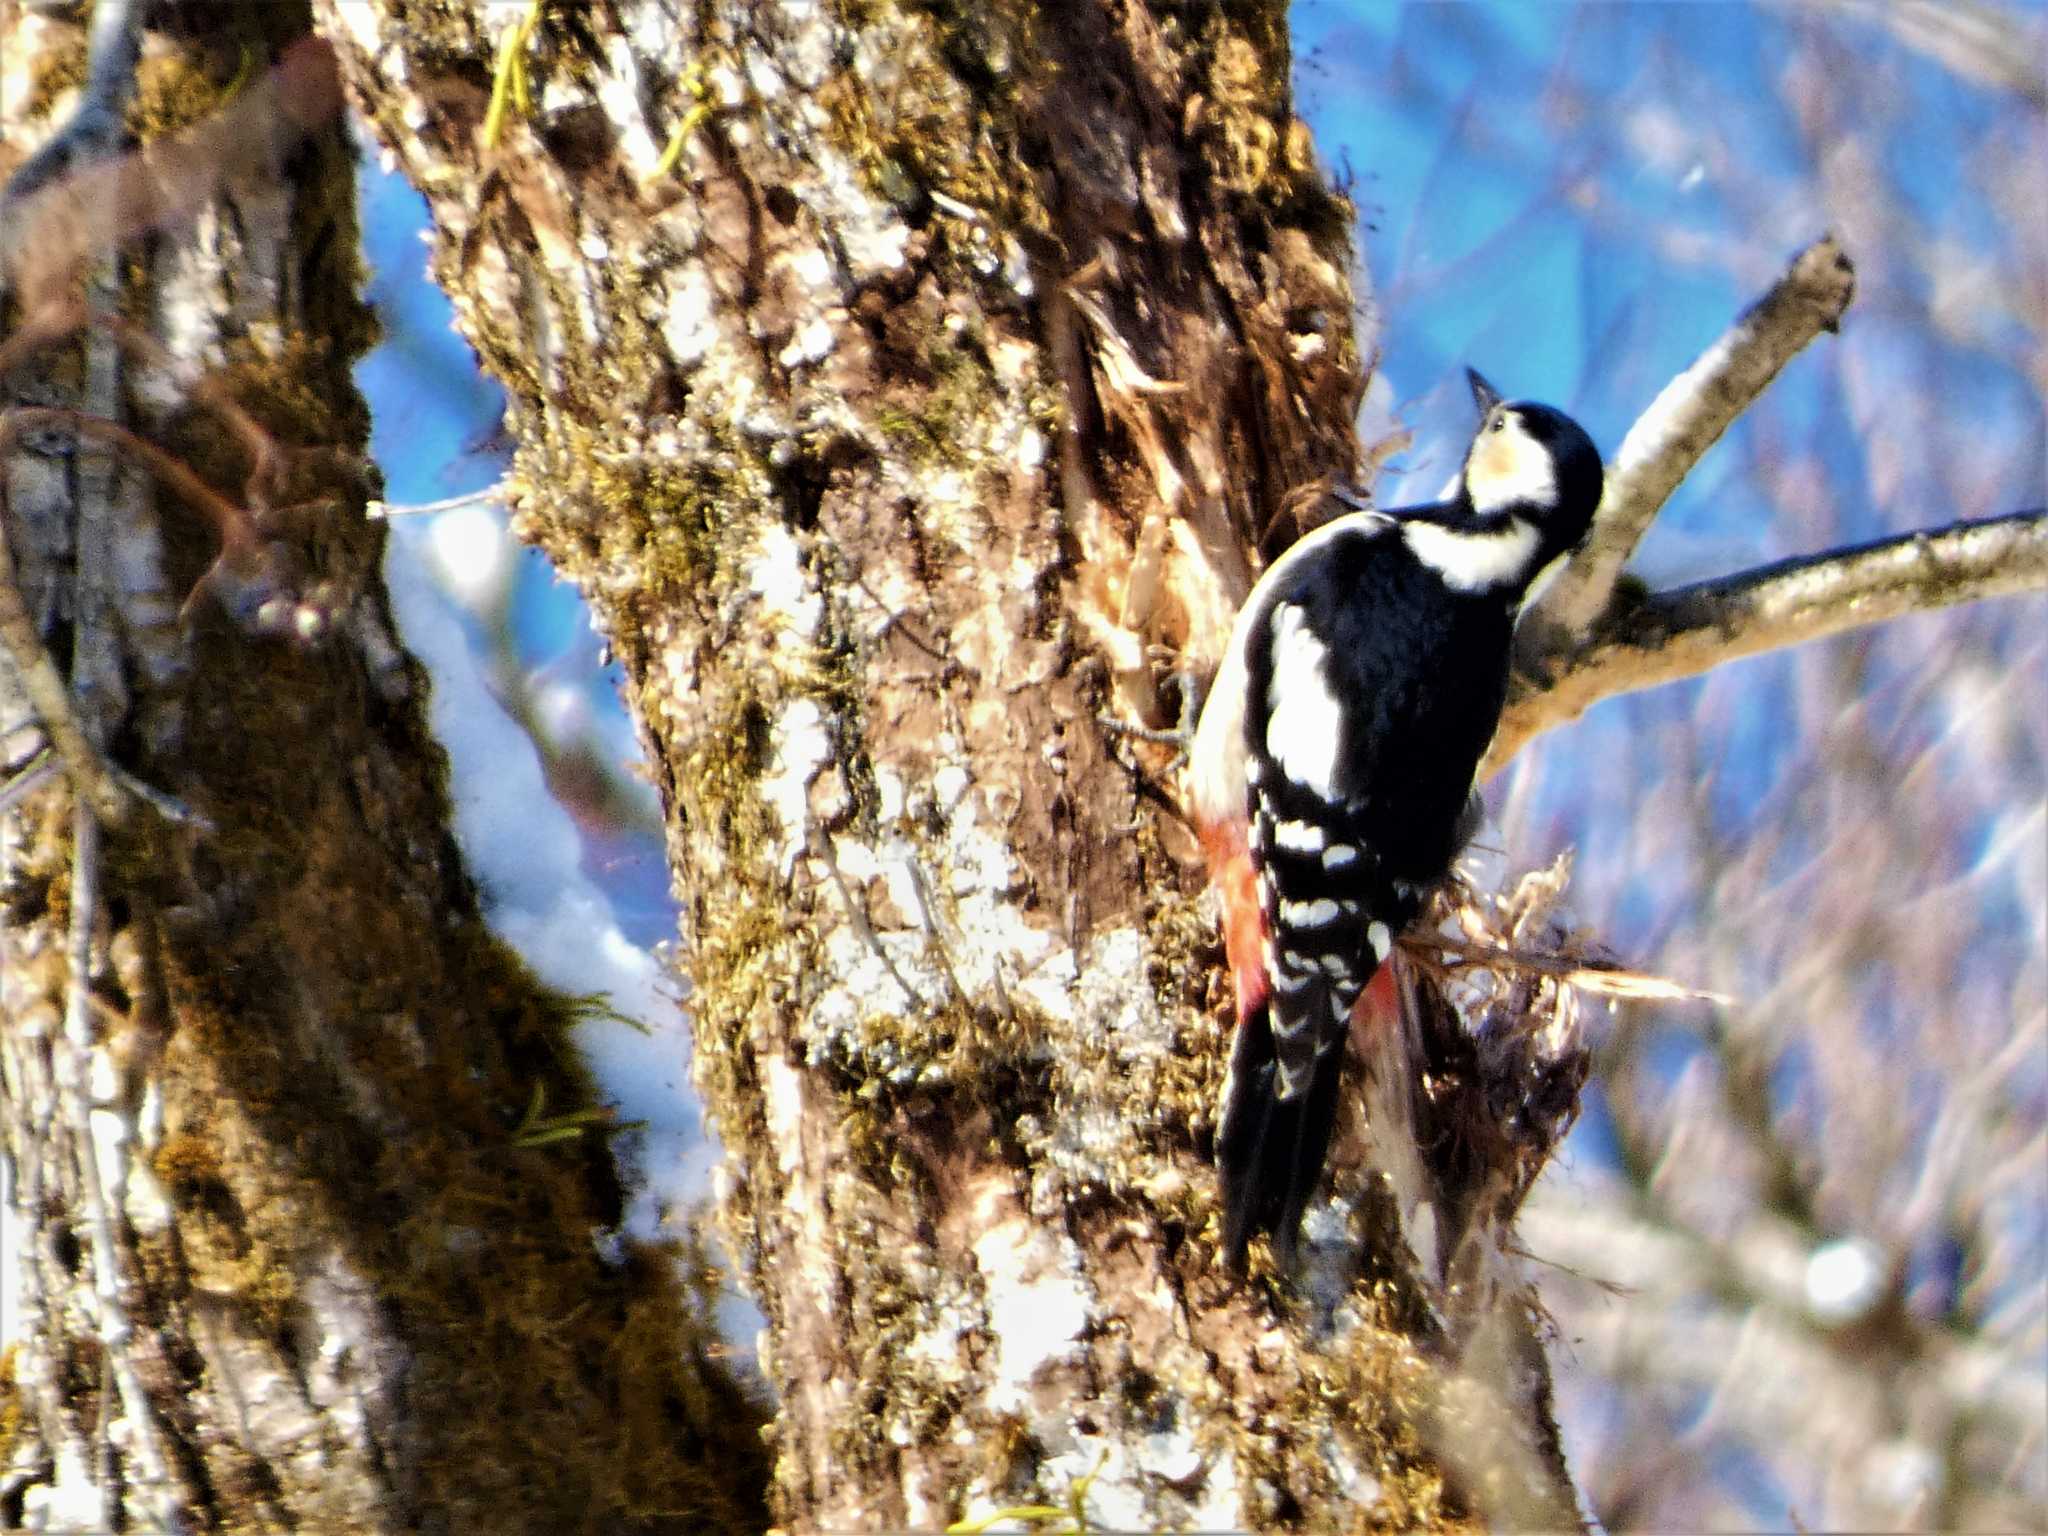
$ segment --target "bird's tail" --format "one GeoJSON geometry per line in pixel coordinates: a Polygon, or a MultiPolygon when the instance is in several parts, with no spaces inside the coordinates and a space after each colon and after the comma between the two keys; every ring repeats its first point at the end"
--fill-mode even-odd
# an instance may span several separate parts
{"type": "Polygon", "coordinates": [[[1282,1099],[1277,1088],[1275,1043],[1267,1004],[1262,1003],[1241,1021],[1224,1093],[1215,1147],[1223,1204],[1222,1247],[1232,1272],[1243,1274],[1249,1241],[1261,1231],[1271,1232],[1275,1257],[1283,1270],[1294,1267],[1300,1222],[1319,1182],[1333,1130],[1342,1059],[1341,1039],[1315,1057],[1305,1085],[1292,1097],[1282,1099]]]}

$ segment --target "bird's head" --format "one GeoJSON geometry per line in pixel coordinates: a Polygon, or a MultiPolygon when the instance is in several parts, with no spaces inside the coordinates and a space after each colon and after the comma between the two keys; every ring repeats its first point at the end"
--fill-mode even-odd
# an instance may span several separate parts
{"type": "Polygon", "coordinates": [[[1479,374],[1468,369],[1468,379],[1482,419],[1463,466],[1462,487],[1473,514],[1483,521],[1512,515],[1537,528],[1547,551],[1572,550],[1585,538],[1602,493],[1603,469],[1598,451],[1575,421],[1551,407],[1526,401],[1505,401],[1479,374]]]}

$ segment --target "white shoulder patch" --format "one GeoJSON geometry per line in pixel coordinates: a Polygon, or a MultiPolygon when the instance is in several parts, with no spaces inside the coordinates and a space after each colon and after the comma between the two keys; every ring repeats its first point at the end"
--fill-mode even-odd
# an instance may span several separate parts
{"type": "MultiPolygon", "coordinates": [[[[1248,708],[1256,715],[1256,701],[1248,700],[1245,655],[1249,631],[1259,625],[1264,596],[1289,568],[1332,540],[1350,536],[1379,537],[1398,525],[1396,520],[1376,511],[1360,509],[1335,518],[1297,541],[1264,573],[1240,609],[1221,664],[1202,711],[1191,756],[1187,782],[1191,809],[1203,820],[1223,823],[1242,813],[1247,781],[1256,789],[1262,769],[1257,757],[1247,761],[1241,746],[1248,708]]],[[[1347,505],[1358,506],[1356,495],[1340,488],[1339,499],[1347,505]]]]}
{"type": "Polygon", "coordinates": [[[1277,603],[1271,617],[1271,674],[1267,691],[1266,751],[1289,777],[1327,799],[1335,799],[1334,778],[1344,716],[1343,703],[1332,693],[1324,664],[1329,654],[1325,645],[1308,627],[1303,609],[1293,603],[1277,603]]]}
{"type": "Polygon", "coordinates": [[[1512,517],[1498,530],[1470,531],[1419,520],[1401,524],[1402,537],[1417,560],[1438,573],[1448,586],[1467,592],[1481,592],[1504,587],[1521,587],[1539,548],[1540,536],[1536,528],[1519,517],[1512,517]]]}

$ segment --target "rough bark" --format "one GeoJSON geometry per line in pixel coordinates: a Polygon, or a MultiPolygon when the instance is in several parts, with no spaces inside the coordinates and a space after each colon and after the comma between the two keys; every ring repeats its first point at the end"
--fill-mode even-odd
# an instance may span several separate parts
{"type": "MultiPolygon", "coordinates": [[[[382,529],[362,520],[364,414],[347,372],[374,329],[358,298],[351,148],[334,111],[242,138],[151,215],[112,219],[118,249],[78,244],[80,271],[23,275],[78,234],[75,222],[10,206],[3,342],[27,337],[92,266],[120,318],[164,353],[144,367],[99,325],[12,351],[0,399],[108,414],[231,499],[256,477],[222,412],[237,406],[286,452],[274,504],[326,503],[259,526],[333,598],[331,634],[312,647],[252,634],[209,595],[181,625],[179,605],[219,552],[219,532],[146,473],[159,459],[26,411],[0,459],[6,535],[23,598],[91,729],[127,771],[174,797],[200,821],[180,827],[141,807],[104,829],[51,774],[0,813],[0,1105],[13,1340],[0,1371],[0,1524],[12,1529],[527,1531],[743,1528],[761,1522],[758,1414],[706,1360],[683,1290],[658,1254],[605,1262],[593,1240],[618,1214],[608,1156],[592,1142],[520,1147],[514,1135],[538,1085],[562,1109],[591,1099],[566,1043],[577,1006],[543,990],[489,934],[451,839],[443,757],[425,729],[425,676],[398,644],[377,572],[382,529]]],[[[303,7],[268,3],[192,10],[185,34],[150,33],[128,119],[146,146],[129,166],[153,176],[188,131],[255,97],[309,20],[303,7]]],[[[63,120],[87,62],[84,28],[53,10],[0,2],[0,178],[63,120]]],[[[9,765],[41,732],[16,712],[16,666],[0,657],[0,723],[9,765]]]]}
{"type": "Polygon", "coordinates": [[[340,0],[318,9],[361,112],[434,209],[436,271],[486,366],[511,389],[520,526],[587,595],[626,672],[664,804],[695,994],[696,1076],[728,1153],[722,1224],[770,1323],[762,1360],[779,1392],[777,1514],[800,1529],[917,1528],[1085,1490],[1098,1525],[1432,1528],[1479,1510],[1518,1525],[1574,1522],[1526,1299],[1511,1279],[1472,1272],[1447,1323],[1353,1144],[1338,1182],[1360,1225],[1305,1287],[1227,1284],[1215,1264],[1213,1178],[1204,1154],[1225,1046],[1218,957],[1189,837],[1158,795],[1165,758],[1133,774],[1096,721],[1104,709],[1157,720],[1156,655],[1215,658],[1264,534],[1286,543],[1302,486],[1355,468],[1353,409],[1364,374],[1348,274],[1348,207],[1324,186],[1290,106],[1283,6],[770,4],[549,8],[499,56],[519,12],[340,0]],[[531,109],[492,110],[512,69],[531,109]]]}

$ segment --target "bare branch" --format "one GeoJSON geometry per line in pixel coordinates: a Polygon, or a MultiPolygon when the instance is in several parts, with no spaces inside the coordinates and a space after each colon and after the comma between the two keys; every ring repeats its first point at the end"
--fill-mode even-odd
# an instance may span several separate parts
{"type": "Polygon", "coordinates": [[[1608,606],[1618,575],[1660,509],[1691,468],[1797,353],[1823,331],[1834,331],[1854,292],[1853,267],[1831,235],[1802,250],[1772,289],[1743,313],[1725,334],[1663,390],[1631,428],[1608,469],[1604,497],[1587,546],[1572,560],[1532,616],[1535,636],[1560,629],[1574,637],[1585,633],[1608,606]]]}
{"type": "Polygon", "coordinates": [[[1989,5],[1908,0],[1884,4],[1876,0],[1820,0],[1825,7],[1885,29],[1901,43],[1933,59],[1951,71],[1972,80],[2021,95],[2038,110],[2048,110],[2048,88],[2039,69],[2039,27],[2031,33],[2023,17],[1989,5]]]}
{"type": "Polygon", "coordinates": [[[1786,561],[1658,594],[1632,610],[1612,617],[1585,647],[1556,658],[1559,670],[1546,685],[1521,690],[1510,703],[1482,770],[1482,777],[1498,770],[1537,734],[1574,719],[1602,699],[1700,674],[1724,663],[1898,617],[1988,598],[2048,590],[2048,514],[2038,509],[1786,561]]]}

